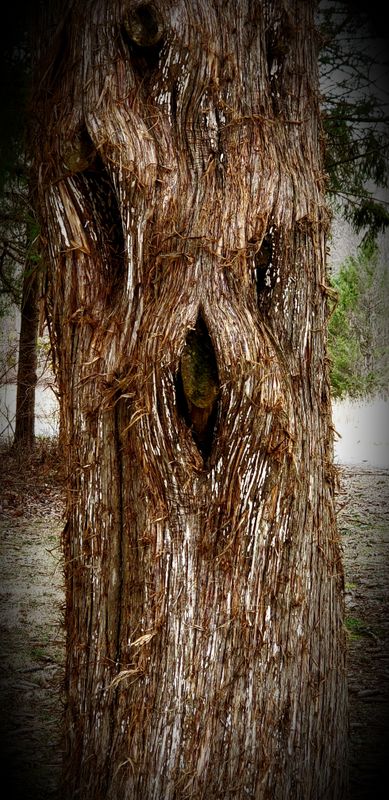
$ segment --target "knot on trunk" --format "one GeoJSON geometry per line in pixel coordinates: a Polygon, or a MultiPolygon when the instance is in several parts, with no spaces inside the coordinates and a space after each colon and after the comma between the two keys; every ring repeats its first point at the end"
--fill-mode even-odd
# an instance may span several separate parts
{"type": "Polygon", "coordinates": [[[159,43],[163,35],[163,25],[159,14],[152,4],[148,3],[143,3],[129,13],[124,21],[124,27],[131,41],[140,47],[153,47],[159,43]]]}

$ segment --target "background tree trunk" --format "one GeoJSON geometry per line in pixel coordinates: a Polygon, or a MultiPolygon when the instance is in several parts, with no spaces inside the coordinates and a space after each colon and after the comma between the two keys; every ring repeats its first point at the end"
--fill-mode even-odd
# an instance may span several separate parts
{"type": "Polygon", "coordinates": [[[39,308],[38,304],[39,290],[39,284],[36,267],[27,263],[23,282],[21,312],[17,381],[16,408],[14,446],[28,452],[33,448],[35,441],[35,389],[37,381],[37,343],[39,319],[39,308]]]}
{"type": "Polygon", "coordinates": [[[345,792],[346,700],[341,558],[334,514],[331,417],[326,358],[326,301],[325,238],[329,223],[324,203],[316,44],[312,3],[297,1],[160,0],[148,3],[97,0],[73,5],[58,35],[51,64],[42,72],[36,144],[36,168],[42,229],[47,232],[50,289],[49,304],[70,473],[68,519],[65,534],[67,608],[66,725],[66,783],[68,796],[93,799],[264,798],[341,798],[345,792]]]}

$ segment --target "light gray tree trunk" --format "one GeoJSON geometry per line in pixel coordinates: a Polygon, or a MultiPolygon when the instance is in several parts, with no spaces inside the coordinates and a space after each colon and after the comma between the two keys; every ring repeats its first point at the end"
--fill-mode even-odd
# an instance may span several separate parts
{"type": "Polygon", "coordinates": [[[35,441],[35,397],[37,378],[37,345],[39,321],[39,281],[35,264],[30,263],[27,257],[22,293],[21,316],[19,340],[16,404],[14,446],[26,453],[34,447],[35,441]]]}
{"type": "Polygon", "coordinates": [[[158,0],[154,2],[74,2],[56,42],[57,54],[43,74],[37,103],[36,170],[41,222],[49,261],[49,302],[69,468],[68,519],[65,535],[67,608],[66,725],[66,783],[68,796],[96,800],[271,799],[337,800],[345,792],[346,700],[341,558],[335,520],[331,422],[326,355],[326,297],[325,242],[329,222],[323,197],[322,150],[313,3],[289,0],[158,0]]]}

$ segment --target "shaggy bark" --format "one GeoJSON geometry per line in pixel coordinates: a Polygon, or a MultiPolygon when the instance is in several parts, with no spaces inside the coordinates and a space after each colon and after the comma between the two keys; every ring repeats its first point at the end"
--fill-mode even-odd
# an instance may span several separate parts
{"type": "Polygon", "coordinates": [[[67,565],[66,782],[68,797],[163,800],[186,798],[342,798],[345,785],[346,703],[341,559],[334,515],[331,417],[326,358],[325,238],[329,222],[324,204],[316,42],[311,1],[155,0],[74,2],[57,38],[56,52],[40,83],[35,161],[41,221],[49,260],[49,319],[55,349],[70,478],[67,524],[64,539],[67,565]]]}

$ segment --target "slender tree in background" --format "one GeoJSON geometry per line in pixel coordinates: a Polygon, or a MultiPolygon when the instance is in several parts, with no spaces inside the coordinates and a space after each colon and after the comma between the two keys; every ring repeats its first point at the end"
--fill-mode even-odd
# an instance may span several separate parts
{"type": "Polygon", "coordinates": [[[0,291],[1,300],[0,317],[9,312],[10,306],[15,305],[20,308],[21,316],[17,370],[17,388],[14,445],[25,452],[33,448],[35,437],[35,388],[36,380],[40,282],[38,271],[39,263],[36,250],[36,227],[33,222],[33,211],[29,202],[29,174],[26,144],[27,99],[31,77],[31,44],[29,38],[31,27],[27,17],[17,5],[6,9],[1,34],[1,87],[0,92],[1,106],[4,110],[0,140],[0,291]]]}
{"type": "Polygon", "coordinates": [[[69,797],[117,799],[227,798],[340,798],[344,796],[347,731],[341,559],[335,521],[332,435],[326,351],[326,303],[325,244],[329,221],[325,205],[314,8],[311,2],[193,0],[142,2],[135,0],[74,1],[59,31],[50,65],[43,70],[36,100],[35,161],[36,193],[48,267],[48,312],[55,353],[70,480],[64,541],[66,557],[66,789],[69,797]]]}
{"type": "Polygon", "coordinates": [[[33,448],[35,440],[35,388],[37,381],[37,348],[39,321],[39,307],[40,285],[38,266],[34,258],[34,243],[31,235],[27,235],[30,240],[26,248],[26,260],[24,268],[21,309],[21,322],[20,326],[17,383],[14,446],[27,452],[33,448]]]}

